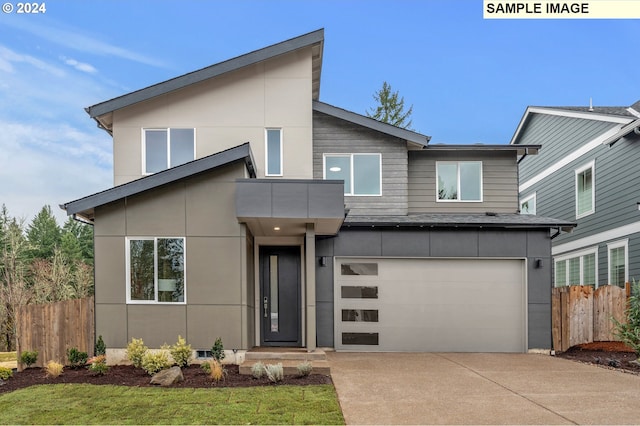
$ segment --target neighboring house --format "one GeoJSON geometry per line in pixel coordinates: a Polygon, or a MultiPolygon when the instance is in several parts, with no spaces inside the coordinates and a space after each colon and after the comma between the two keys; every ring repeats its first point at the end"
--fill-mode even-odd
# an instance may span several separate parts
{"type": "Polygon", "coordinates": [[[551,347],[551,233],[571,228],[573,221],[518,214],[517,156],[536,153],[539,146],[487,145],[460,146],[428,145],[428,136],[389,125],[318,101],[325,34],[319,30],[93,106],[86,110],[114,138],[114,188],[63,205],[67,213],[95,225],[95,300],[96,332],[111,350],[124,349],[131,338],[142,338],[151,348],[175,341],[179,333],[196,349],[207,350],[220,335],[226,348],[243,351],[256,346],[333,347],[339,350],[404,351],[476,351],[517,352],[551,347]]]}
{"type": "Polygon", "coordinates": [[[599,286],[609,284],[621,286],[632,279],[640,277],[640,101],[629,107],[528,107],[511,141],[512,146],[535,144],[543,146],[540,155],[523,158],[520,163],[519,188],[522,213],[546,215],[576,222],[577,226],[573,233],[560,235],[553,239],[554,275],[555,286],[575,285],[579,284],[599,286]]]}

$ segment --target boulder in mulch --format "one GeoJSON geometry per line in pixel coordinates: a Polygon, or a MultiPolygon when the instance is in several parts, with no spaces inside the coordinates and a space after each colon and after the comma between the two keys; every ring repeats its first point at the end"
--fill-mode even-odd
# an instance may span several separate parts
{"type": "Polygon", "coordinates": [[[153,376],[150,383],[156,385],[165,387],[170,386],[176,383],[185,380],[181,370],[177,365],[169,369],[160,371],[153,376]]]}

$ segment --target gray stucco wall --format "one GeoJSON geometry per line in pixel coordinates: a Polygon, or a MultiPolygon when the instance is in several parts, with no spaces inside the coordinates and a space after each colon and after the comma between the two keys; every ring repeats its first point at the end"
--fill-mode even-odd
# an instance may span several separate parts
{"type": "Polygon", "coordinates": [[[326,256],[330,258],[326,265],[316,267],[317,342],[318,346],[334,347],[334,328],[333,303],[334,299],[333,268],[332,257],[337,256],[382,256],[413,257],[485,257],[528,258],[527,282],[528,348],[551,348],[551,243],[548,230],[439,229],[424,230],[402,229],[379,229],[375,231],[343,228],[337,237],[319,238],[316,243],[316,257],[326,256]],[[539,268],[535,267],[535,259],[541,259],[543,267],[539,268]]]}

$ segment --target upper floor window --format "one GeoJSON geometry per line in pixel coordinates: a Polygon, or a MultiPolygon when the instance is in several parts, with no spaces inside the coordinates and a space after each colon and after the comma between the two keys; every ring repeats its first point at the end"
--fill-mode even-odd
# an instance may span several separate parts
{"type": "Polygon", "coordinates": [[[437,201],[449,201],[478,202],[482,201],[482,162],[478,161],[464,161],[456,162],[446,161],[436,162],[437,176],[437,201]]]}
{"type": "Polygon", "coordinates": [[[576,181],[576,218],[578,218],[592,214],[595,210],[594,162],[591,162],[575,171],[576,181]]]}
{"type": "Polygon", "coordinates": [[[188,129],[169,128],[165,129],[144,129],[143,154],[144,163],[143,166],[144,174],[150,174],[158,172],[186,163],[195,159],[195,129],[188,129]]]}
{"type": "Polygon", "coordinates": [[[266,133],[265,137],[266,141],[266,176],[283,176],[282,160],[283,158],[282,139],[282,129],[266,129],[266,133]]]}
{"type": "Polygon", "coordinates": [[[556,287],[571,285],[596,285],[597,269],[597,247],[596,247],[577,253],[573,253],[569,255],[557,257],[554,260],[555,279],[554,280],[556,287]]]}
{"type": "Polygon", "coordinates": [[[381,196],[381,154],[324,154],[324,179],[344,180],[344,195],[351,196],[381,196]]]}
{"type": "Polygon", "coordinates": [[[609,284],[624,287],[626,282],[628,281],[628,271],[627,267],[628,263],[628,240],[624,240],[615,242],[607,245],[608,252],[609,284]]]}
{"type": "Polygon", "coordinates": [[[185,255],[184,238],[164,238],[140,237],[140,238],[127,238],[126,256],[127,271],[127,303],[155,303],[159,302],[176,303],[185,303],[185,255]]]}
{"type": "Polygon", "coordinates": [[[520,213],[523,214],[528,214],[535,215],[536,213],[536,193],[533,194],[522,199],[521,198],[520,205],[520,213]]]}

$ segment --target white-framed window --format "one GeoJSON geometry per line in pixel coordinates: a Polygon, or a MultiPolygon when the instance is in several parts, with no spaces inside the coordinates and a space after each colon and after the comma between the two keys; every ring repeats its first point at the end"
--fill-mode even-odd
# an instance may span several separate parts
{"type": "Polygon", "coordinates": [[[520,200],[520,213],[525,214],[536,215],[536,204],[537,202],[536,197],[536,193],[534,193],[520,200]]]}
{"type": "Polygon", "coordinates": [[[265,170],[265,176],[283,176],[283,158],[282,129],[278,128],[267,128],[265,131],[265,157],[266,161],[265,170]]]}
{"type": "Polygon", "coordinates": [[[597,260],[598,246],[565,255],[554,257],[554,287],[560,287],[570,285],[593,285],[597,286],[597,278],[598,274],[597,267],[597,260]]]}
{"type": "Polygon", "coordinates": [[[126,265],[127,303],[182,303],[186,302],[185,245],[185,238],[181,237],[126,237],[126,265]]]}
{"type": "Polygon", "coordinates": [[[143,151],[143,174],[152,174],[195,160],[195,129],[191,128],[149,128],[143,130],[143,141],[142,145],[143,151]]]}
{"type": "Polygon", "coordinates": [[[608,260],[608,272],[609,284],[624,287],[626,282],[629,280],[628,271],[628,239],[624,239],[607,244],[608,260]]]}
{"type": "Polygon", "coordinates": [[[595,213],[595,162],[593,161],[575,170],[575,188],[576,210],[576,218],[580,218],[595,213]]]}
{"type": "Polygon", "coordinates": [[[381,179],[381,154],[377,153],[360,153],[356,154],[324,154],[323,159],[324,179],[337,180],[344,180],[344,195],[349,196],[380,196],[382,184],[381,179]]]}
{"type": "Polygon", "coordinates": [[[441,202],[482,202],[482,175],[482,161],[436,161],[437,187],[436,201],[441,202]]]}

